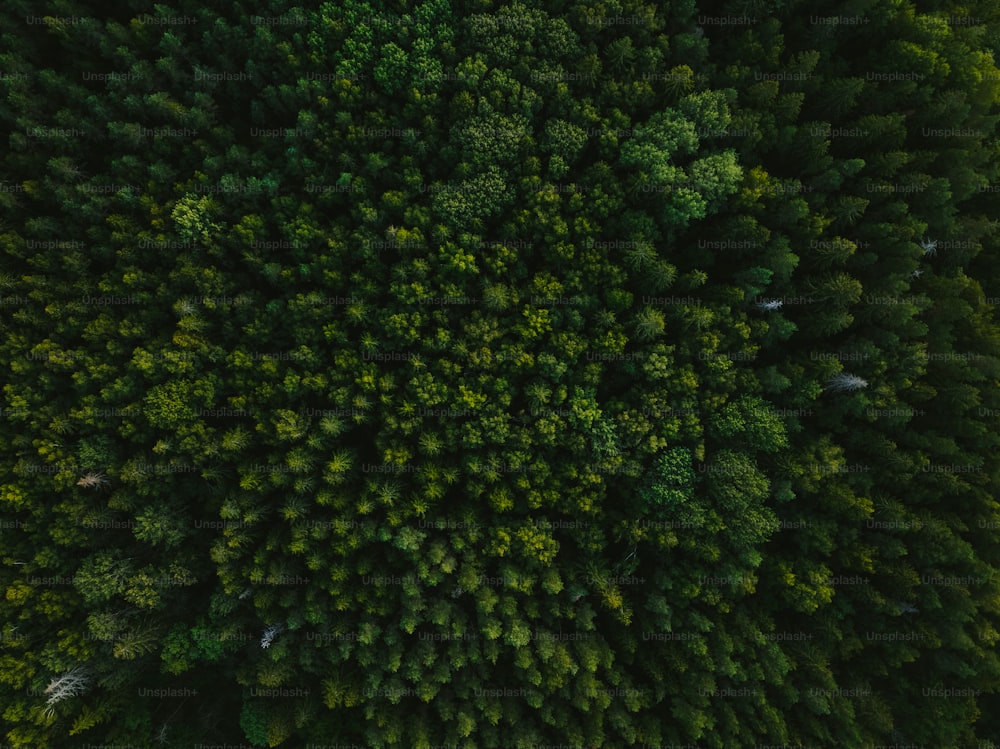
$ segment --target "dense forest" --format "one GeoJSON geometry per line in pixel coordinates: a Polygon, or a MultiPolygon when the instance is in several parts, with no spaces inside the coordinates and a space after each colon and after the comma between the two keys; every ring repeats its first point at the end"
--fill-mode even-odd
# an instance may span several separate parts
{"type": "Polygon", "coordinates": [[[1000,743],[1000,503],[1000,149],[1000,2],[739,0],[699,5],[693,0],[341,0],[304,7],[284,2],[5,0],[0,7],[0,745],[7,749],[83,747],[634,747],[982,747],[1000,743]]]}

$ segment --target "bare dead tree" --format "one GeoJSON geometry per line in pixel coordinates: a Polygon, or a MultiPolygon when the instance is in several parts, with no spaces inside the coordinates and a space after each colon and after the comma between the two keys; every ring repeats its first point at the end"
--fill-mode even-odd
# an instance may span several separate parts
{"type": "Polygon", "coordinates": [[[82,694],[89,687],[91,679],[87,669],[81,666],[73,669],[52,680],[43,692],[48,695],[45,713],[50,718],[54,713],[55,705],[68,698],[82,694]]]}
{"type": "Polygon", "coordinates": [[[264,632],[260,644],[260,648],[269,648],[276,635],[282,632],[285,628],[280,624],[275,625],[269,625],[264,632]]]}
{"type": "Polygon", "coordinates": [[[86,488],[100,489],[108,486],[109,480],[105,474],[92,471],[87,473],[79,479],[76,485],[86,488]]]}
{"type": "Polygon", "coordinates": [[[840,373],[828,380],[826,389],[836,392],[851,392],[868,387],[869,382],[858,376],[846,373],[840,373]]]}

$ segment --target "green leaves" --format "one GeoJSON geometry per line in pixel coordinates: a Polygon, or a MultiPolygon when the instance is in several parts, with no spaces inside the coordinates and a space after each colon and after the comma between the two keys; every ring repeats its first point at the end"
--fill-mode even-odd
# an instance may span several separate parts
{"type": "Polygon", "coordinates": [[[133,567],[130,560],[121,558],[112,550],[104,550],[96,553],[85,561],[74,577],[74,585],[88,603],[99,603],[108,601],[113,597],[124,593],[127,589],[128,579],[133,567]]]}
{"type": "Polygon", "coordinates": [[[145,413],[151,424],[168,427],[175,427],[187,421],[193,420],[198,415],[190,399],[194,389],[194,383],[189,380],[176,379],[153,387],[144,399],[145,413]]]}
{"type": "Polygon", "coordinates": [[[737,163],[736,153],[730,149],[726,151],[697,160],[691,164],[689,169],[691,188],[699,194],[706,203],[706,211],[713,213],[722,206],[723,199],[737,192],[743,177],[743,171],[737,163]]]}
{"type": "Polygon", "coordinates": [[[742,396],[728,403],[716,414],[711,417],[709,432],[724,445],[738,444],[745,450],[774,453],[788,446],[788,442],[783,421],[772,406],[757,396],[742,396]]]}
{"type": "Polygon", "coordinates": [[[240,726],[244,732],[246,739],[255,745],[262,746],[270,745],[268,730],[268,717],[261,700],[245,699],[242,705],[240,717],[240,726]]]}
{"type": "Polygon", "coordinates": [[[217,210],[215,203],[209,196],[198,197],[189,193],[177,201],[171,213],[175,228],[182,241],[193,242],[209,242],[221,230],[221,226],[211,220],[212,216],[217,210]]]}
{"type": "Polygon", "coordinates": [[[639,170],[646,177],[640,193],[654,197],[663,221],[669,226],[685,227],[693,220],[700,219],[720,209],[724,198],[738,191],[743,175],[734,151],[729,150],[701,158],[683,166],[699,147],[699,133],[709,136],[723,133],[730,120],[725,97],[719,92],[705,92],[683,99],[678,109],[670,109],[654,114],[639,131],[621,145],[619,160],[623,167],[639,170]]]}
{"type": "Polygon", "coordinates": [[[520,114],[503,115],[499,114],[492,114],[488,116],[474,116],[452,127],[451,140],[462,149],[462,160],[473,165],[478,170],[487,170],[494,166],[510,167],[520,164],[523,160],[524,148],[522,144],[532,135],[528,119],[520,114]]]}
{"type": "Polygon", "coordinates": [[[409,72],[408,58],[405,51],[392,41],[382,46],[373,74],[376,82],[389,94],[394,94],[403,89],[408,84],[409,72]]]}
{"type": "Polygon", "coordinates": [[[636,334],[640,341],[652,341],[664,333],[666,329],[666,317],[662,311],[649,307],[644,307],[636,317],[635,325],[636,334]]]}
{"type": "Polygon", "coordinates": [[[179,545],[188,534],[180,521],[176,508],[169,508],[161,506],[151,506],[143,509],[136,515],[136,525],[134,533],[137,540],[153,545],[161,545],[166,549],[170,549],[179,545]]]}
{"type": "Polygon", "coordinates": [[[6,742],[21,749],[65,746],[68,731],[108,743],[385,746],[686,745],[970,745],[999,733],[987,699],[968,698],[931,711],[919,688],[950,675],[986,692],[1000,677],[985,643],[998,628],[995,584],[935,585],[920,580],[991,576],[994,555],[998,338],[993,319],[997,152],[991,31],[999,19],[982,4],[928,14],[892,3],[868,7],[862,24],[833,23],[799,2],[738,2],[726,11],[748,19],[699,16],[694,3],[547,8],[415,0],[404,6],[349,0],[244,19],[202,8],[193,23],[26,23],[4,5],[0,20],[21,29],[0,61],[3,94],[17,113],[0,184],[0,357],[7,366],[0,415],[1,495],[0,693],[6,742]],[[25,693],[81,663],[92,663],[96,689],[45,717],[25,693]],[[135,686],[197,688],[183,699],[136,697],[135,686]],[[822,692],[869,682],[878,697],[861,703],[822,692]],[[131,71],[135,77],[67,84],[82,71],[131,71]],[[886,642],[857,634],[906,630],[928,639],[886,642]],[[756,689],[752,699],[714,699],[714,689],[756,689]],[[73,137],[39,129],[80,128],[73,137]]]}
{"type": "Polygon", "coordinates": [[[691,450],[681,447],[673,447],[657,455],[651,474],[647,479],[648,484],[646,488],[640,490],[639,496],[646,511],[657,517],[668,517],[681,506],[694,498],[695,473],[693,469],[691,450]]]}
{"type": "Polygon", "coordinates": [[[655,156],[655,161],[645,163],[653,170],[666,168],[666,163],[694,153],[698,145],[698,138],[695,123],[676,110],[668,109],[651,116],[645,125],[638,128],[638,133],[629,138],[621,147],[621,161],[626,166],[639,166],[643,164],[642,155],[655,156]]]}
{"type": "Polygon", "coordinates": [[[677,108],[684,117],[693,122],[697,131],[720,133],[725,131],[732,120],[727,101],[734,92],[728,92],[708,90],[684,97],[678,104],[677,108]]]}
{"type": "Polygon", "coordinates": [[[769,495],[770,483],[754,462],[747,454],[725,449],[713,455],[705,467],[708,495],[715,500],[724,511],[738,518],[743,510],[764,502],[769,495]]]}
{"type": "Polygon", "coordinates": [[[497,215],[508,205],[513,196],[508,184],[497,167],[490,167],[483,173],[456,183],[433,185],[432,208],[450,226],[455,229],[470,229],[483,220],[497,215]]]}

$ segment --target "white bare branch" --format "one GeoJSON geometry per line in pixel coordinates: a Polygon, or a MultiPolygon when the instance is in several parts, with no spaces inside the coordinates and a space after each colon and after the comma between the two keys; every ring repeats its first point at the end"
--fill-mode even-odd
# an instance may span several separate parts
{"type": "Polygon", "coordinates": [[[281,633],[284,629],[283,625],[278,624],[276,625],[269,625],[264,632],[260,643],[260,647],[265,649],[269,647],[277,634],[281,633]]]}
{"type": "Polygon", "coordinates": [[[761,310],[770,311],[781,309],[783,305],[783,300],[777,299],[765,300],[758,302],[756,306],[761,310]]]}
{"type": "Polygon", "coordinates": [[[832,378],[827,382],[826,389],[836,392],[850,392],[862,389],[868,387],[869,382],[858,376],[846,373],[840,373],[832,378]]]}
{"type": "Polygon", "coordinates": [[[47,704],[51,706],[63,700],[83,693],[89,687],[90,677],[85,667],[77,667],[53,679],[44,691],[48,695],[47,704]]]}
{"type": "Polygon", "coordinates": [[[77,481],[77,485],[86,488],[103,488],[109,484],[109,480],[105,474],[91,471],[87,473],[77,481]]]}

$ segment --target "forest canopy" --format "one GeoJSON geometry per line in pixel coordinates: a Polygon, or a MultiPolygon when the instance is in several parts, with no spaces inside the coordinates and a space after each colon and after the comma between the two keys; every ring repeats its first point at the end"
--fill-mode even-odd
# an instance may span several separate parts
{"type": "Polygon", "coordinates": [[[993,4],[873,0],[817,6],[795,0],[698,3],[369,0],[317,4],[58,0],[45,6],[8,0],[0,9],[0,591],[0,743],[13,749],[60,749],[78,745],[464,747],[984,746],[1000,740],[1000,546],[1000,319],[1000,152],[1000,9],[993,4]]]}

